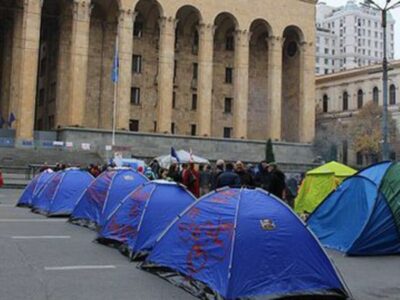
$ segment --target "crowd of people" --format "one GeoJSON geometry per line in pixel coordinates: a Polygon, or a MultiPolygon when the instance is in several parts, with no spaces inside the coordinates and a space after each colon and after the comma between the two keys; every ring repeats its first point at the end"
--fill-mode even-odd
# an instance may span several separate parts
{"type": "MultiPolygon", "coordinates": [[[[149,179],[154,180],[160,179],[180,183],[184,185],[197,197],[204,195],[213,190],[225,187],[229,187],[238,188],[242,187],[251,188],[260,188],[286,201],[289,205],[293,206],[293,201],[296,196],[299,183],[295,180],[286,180],[285,174],[278,168],[277,164],[264,161],[260,162],[257,166],[247,165],[240,161],[233,163],[228,162],[226,163],[222,160],[218,160],[214,166],[208,165],[197,165],[193,163],[184,164],[172,163],[168,169],[162,168],[157,160],[153,160],[148,167],[139,166],[137,170],[149,179]]],[[[116,164],[112,163],[102,165],[98,164],[91,164],[85,169],[95,177],[99,176],[103,172],[109,169],[115,168],[116,164]]],[[[58,163],[52,169],[55,171],[63,170],[72,166],[58,163]]],[[[50,167],[45,163],[40,170],[41,172],[50,167]]]]}

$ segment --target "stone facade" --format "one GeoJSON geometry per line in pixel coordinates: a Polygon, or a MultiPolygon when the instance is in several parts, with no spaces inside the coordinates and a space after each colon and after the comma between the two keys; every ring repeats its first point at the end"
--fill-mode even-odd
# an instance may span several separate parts
{"type": "Polygon", "coordinates": [[[214,137],[233,137],[241,139],[271,139],[294,142],[311,142],[314,136],[314,80],[315,58],[314,50],[315,0],[254,0],[251,4],[244,0],[213,1],[209,0],[64,0],[0,0],[1,33],[0,46],[0,102],[1,114],[5,119],[12,111],[18,119],[12,126],[17,130],[17,139],[33,139],[33,130],[47,130],[71,126],[89,128],[112,129],[114,118],[116,129],[214,137]],[[111,79],[116,42],[119,55],[119,81],[115,86],[111,79]],[[117,99],[115,110],[113,100],[116,93],[117,99]]]}
{"type": "MultiPolygon", "coordinates": [[[[382,67],[378,65],[355,69],[317,77],[316,82],[317,123],[317,129],[322,126],[329,126],[333,128],[337,125],[344,125],[350,122],[351,118],[355,116],[360,108],[370,101],[374,101],[381,105],[383,104],[382,75],[382,67]]],[[[390,63],[388,91],[388,108],[400,130],[400,112],[399,108],[400,98],[400,61],[394,61],[390,63]]],[[[344,160],[344,162],[355,166],[362,166],[364,163],[360,157],[351,149],[349,140],[348,147],[344,144],[342,148],[338,150],[340,160],[344,160]]]]}

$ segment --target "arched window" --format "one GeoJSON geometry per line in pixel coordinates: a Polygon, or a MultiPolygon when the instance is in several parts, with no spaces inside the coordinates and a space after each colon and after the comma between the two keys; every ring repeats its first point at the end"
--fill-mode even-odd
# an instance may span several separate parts
{"type": "Polygon", "coordinates": [[[327,113],[328,111],[328,97],[325,93],[323,96],[323,104],[322,102],[323,109],[323,113],[327,113]]]}
{"type": "Polygon", "coordinates": [[[376,87],[374,87],[373,90],[373,102],[377,104],[379,104],[379,89],[376,87]]]}
{"type": "Polygon", "coordinates": [[[390,84],[389,95],[389,101],[390,105],[395,105],[396,103],[396,88],[394,84],[392,84],[391,86],[390,84]]]}
{"type": "Polygon", "coordinates": [[[343,94],[342,104],[343,108],[343,111],[347,111],[348,109],[348,93],[345,91],[343,94]]]}
{"type": "Polygon", "coordinates": [[[362,89],[358,90],[357,97],[357,108],[360,109],[363,107],[363,100],[364,94],[362,90],[360,90],[362,89]]]}

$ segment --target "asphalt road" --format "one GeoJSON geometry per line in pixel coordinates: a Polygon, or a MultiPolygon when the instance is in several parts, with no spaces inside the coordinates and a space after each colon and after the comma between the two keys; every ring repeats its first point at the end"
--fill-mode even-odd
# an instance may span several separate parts
{"type": "MultiPolygon", "coordinates": [[[[87,229],[65,223],[65,219],[49,219],[33,214],[29,210],[14,207],[21,190],[0,190],[0,300],[40,300],[49,299],[62,300],[66,299],[83,300],[106,300],[110,299],[127,300],[137,299],[144,300],[160,300],[167,299],[186,300],[195,299],[184,291],[171,285],[155,276],[139,270],[116,250],[92,242],[95,237],[94,233],[87,229]]],[[[329,252],[343,276],[355,299],[363,300],[386,299],[400,299],[400,256],[352,258],[345,257],[338,253],[329,252]]]]}

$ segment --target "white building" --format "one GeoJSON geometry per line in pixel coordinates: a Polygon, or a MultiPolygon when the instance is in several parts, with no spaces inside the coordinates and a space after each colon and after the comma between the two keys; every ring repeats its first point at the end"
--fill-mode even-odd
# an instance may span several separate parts
{"type": "MultiPolygon", "coordinates": [[[[316,26],[317,26],[316,57],[316,73],[319,75],[332,73],[336,72],[374,64],[381,62],[383,57],[383,30],[381,26],[381,13],[377,10],[366,5],[359,5],[353,0],[349,0],[346,5],[336,8],[328,5],[324,2],[320,2],[317,7],[316,26]]],[[[387,53],[389,61],[394,59],[394,28],[395,22],[392,16],[388,14],[387,39],[387,53]]]]}

